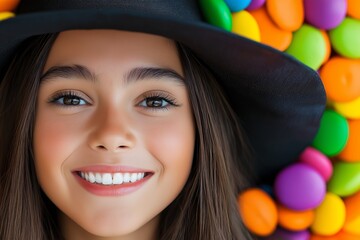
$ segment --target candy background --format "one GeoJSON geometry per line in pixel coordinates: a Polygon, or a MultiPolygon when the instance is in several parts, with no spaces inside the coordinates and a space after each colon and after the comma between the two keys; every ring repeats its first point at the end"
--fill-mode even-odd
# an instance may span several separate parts
{"type": "MultiPolygon", "coordinates": [[[[297,162],[281,170],[271,185],[259,186],[240,193],[238,199],[240,212],[246,226],[252,233],[265,239],[300,240],[351,240],[360,239],[360,0],[199,0],[203,13],[207,21],[216,26],[270,46],[291,55],[319,73],[324,85],[328,100],[328,106],[322,118],[320,129],[313,143],[299,157],[297,162]]],[[[20,0],[0,0],[0,21],[14,16],[13,12],[20,0]]]]}

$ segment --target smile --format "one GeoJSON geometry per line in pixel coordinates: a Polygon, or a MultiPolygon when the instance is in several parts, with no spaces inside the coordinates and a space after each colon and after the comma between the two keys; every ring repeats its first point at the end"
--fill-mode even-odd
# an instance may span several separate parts
{"type": "Polygon", "coordinates": [[[132,173],[128,172],[122,173],[119,172],[115,173],[106,173],[88,172],[84,172],[80,171],[82,172],[77,172],[80,177],[88,182],[93,183],[104,185],[117,185],[129,183],[134,183],[141,180],[146,176],[145,172],[132,173]]]}

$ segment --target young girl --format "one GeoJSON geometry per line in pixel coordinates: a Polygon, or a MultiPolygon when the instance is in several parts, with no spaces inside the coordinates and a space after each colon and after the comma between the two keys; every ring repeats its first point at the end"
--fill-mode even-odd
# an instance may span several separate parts
{"type": "Polygon", "coordinates": [[[237,194],[252,183],[270,177],[278,168],[291,161],[314,137],[324,105],[324,91],[316,74],[298,62],[274,50],[212,27],[201,22],[198,7],[194,1],[151,1],[147,3],[131,1],[94,1],[87,3],[80,1],[27,1],[22,2],[18,9],[18,17],[0,23],[0,76],[2,80],[0,88],[0,177],[0,239],[248,239],[253,239],[242,225],[236,202],[237,194]],[[249,146],[253,151],[253,158],[248,157],[249,146]]]}

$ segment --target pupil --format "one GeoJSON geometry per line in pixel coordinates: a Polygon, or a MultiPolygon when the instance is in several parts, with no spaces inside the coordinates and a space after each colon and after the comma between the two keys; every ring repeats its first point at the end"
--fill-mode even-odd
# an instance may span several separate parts
{"type": "Polygon", "coordinates": [[[65,97],[64,99],[64,103],[67,105],[78,105],[80,103],[80,99],[79,98],[75,98],[65,97]]]}
{"type": "Polygon", "coordinates": [[[162,100],[160,99],[150,99],[149,101],[148,99],[147,105],[151,107],[161,107],[162,105],[162,100]]]}

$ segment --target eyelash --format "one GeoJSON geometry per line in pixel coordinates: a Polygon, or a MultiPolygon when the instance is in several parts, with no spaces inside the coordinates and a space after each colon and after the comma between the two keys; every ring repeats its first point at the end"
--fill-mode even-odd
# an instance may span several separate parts
{"type": "MultiPolygon", "coordinates": [[[[168,110],[169,107],[176,107],[180,106],[176,101],[176,99],[170,95],[166,93],[162,92],[148,92],[150,93],[145,93],[141,98],[142,100],[137,103],[137,106],[148,109],[153,111],[160,110],[168,110]],[[148,101],[150,100],[158,100],[167,102],[167,106],[156,107],[144,106],[139,105],[144,102],[148,101]]],[[[89,104],[89,102],[85,100],[82,96],[74,91],[70,90],[66,90],[66,91],[59,92],[52,96],[48,102],[64,108],[82,106],[80,105],[68,105],[60,103],[58,101],[63,98],[68,97],[71,99],[78,99],[85,102],[85,104],[89,104]]]]}

